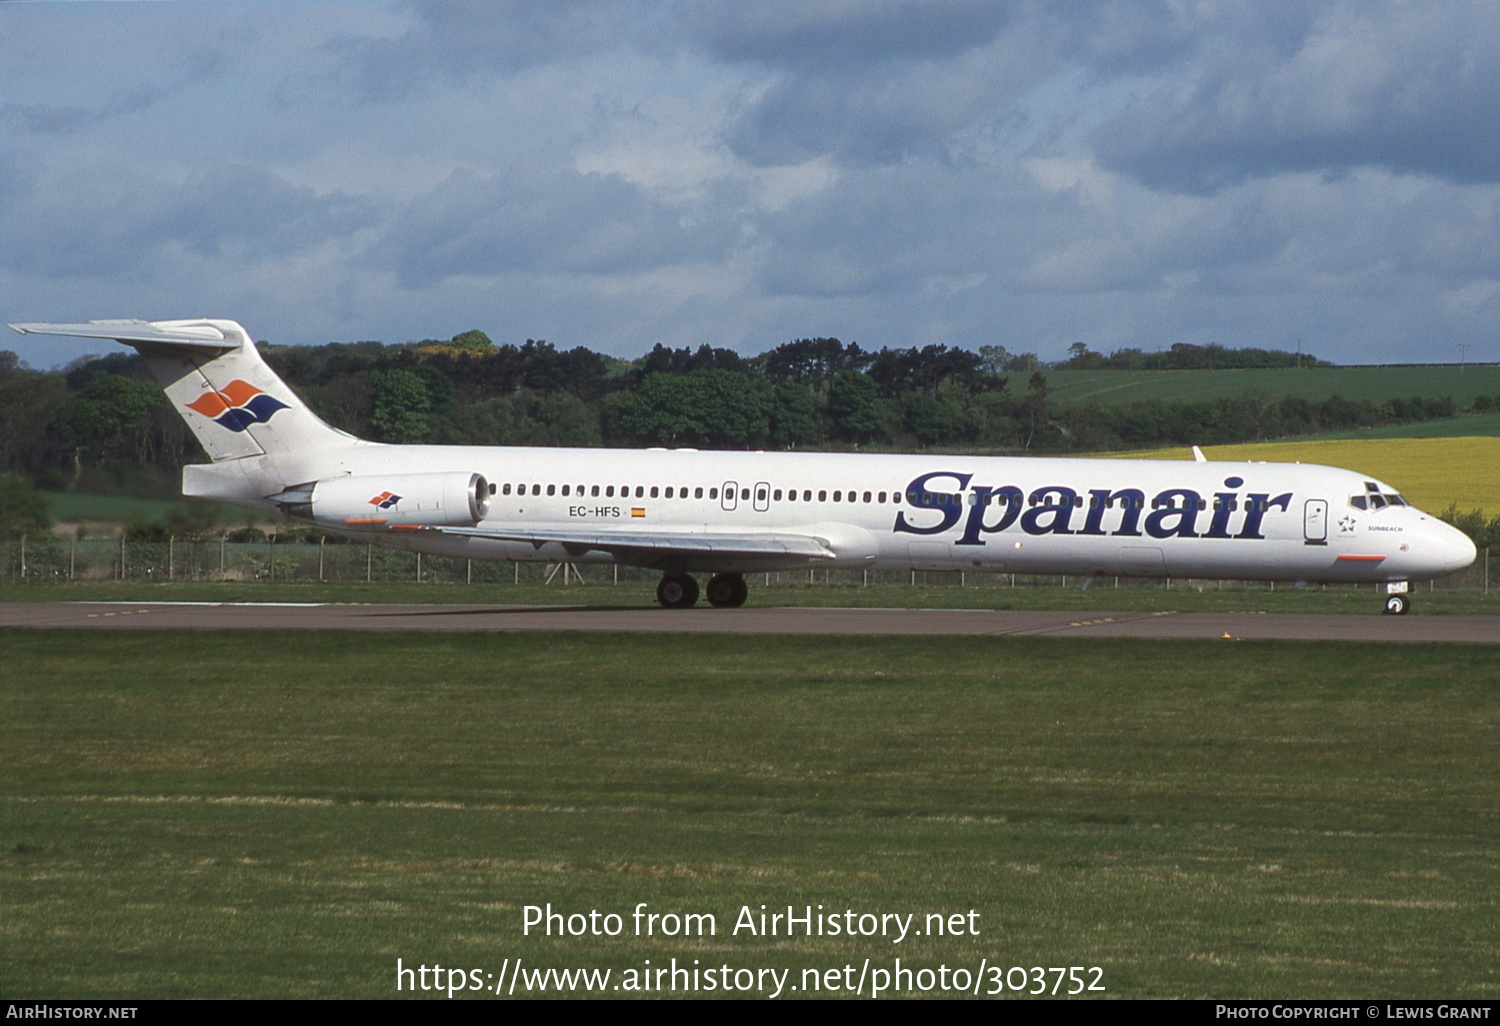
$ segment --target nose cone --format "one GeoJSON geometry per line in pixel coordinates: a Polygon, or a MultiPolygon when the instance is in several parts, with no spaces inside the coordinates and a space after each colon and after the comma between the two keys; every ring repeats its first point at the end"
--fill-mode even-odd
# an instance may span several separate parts
{"type": "Polygon", "coordinates": [[[1440,574],[1450,574],[1470,566],[1477,559],[1477,548],[1474,542],[1464,533],[1448,524],[1432,520],[1431,525],[1434,535],[1431,543],[1434,559],[1438,564],[1440,574]]]}

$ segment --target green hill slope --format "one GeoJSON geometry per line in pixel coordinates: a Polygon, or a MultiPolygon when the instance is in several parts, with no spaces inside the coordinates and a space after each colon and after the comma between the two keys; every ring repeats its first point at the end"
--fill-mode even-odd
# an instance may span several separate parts
{"type": "MultiPolygon", "coordinates": [[[[1375,401],[1415,397],[1452,397],[1462,408],[1471,406],[1476,396],[1500,394],[1500,364],[1466,366],[1444,365],[1294,369],[1143,371],[1046,371],[1050,401],[1060,406],[1119,403],[1152,400],[1197,401],[1259,393],[1276,397],[1289,395],[1316,401],[1334,396],[1375,401]]],[[[1012,393],[1024,392],[1025,382],[1012,375],[1012,393]]]]}

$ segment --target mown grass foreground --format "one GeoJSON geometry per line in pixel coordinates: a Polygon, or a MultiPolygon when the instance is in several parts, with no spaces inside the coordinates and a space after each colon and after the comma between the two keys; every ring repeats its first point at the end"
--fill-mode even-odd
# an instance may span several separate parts
{"type": "Polygon", "coordinates": [[[1500,653],[1492,647],[948,639],[339,634],[259,636],[0,631],[4,826],[0,865],[0,992],[6,997],[395,996],[395,961],[498,972],[507,957],[538,966],[627,969],[670,962],[792,969],[874,966],[1101,966],[1107,996],[1495,997],[1500,990],[1500,653]],[[740,908],[978,914],[979,936],[873,938],[732,936],[740,908]],[[628,927],[619,938],[522,936],[523,907],[550,903],[558,911],[620,913],[628,927]],[[714,913],[714,937],[632,937],[629,914],[642,901],[657,913],[714,913]]]}
{"type": "MultiPolygon", "coordinates": [[[[751,607],[1042,610],[1129,612],[1243,612],[1380,615],[1385,593],[1374,585],[1294,588],[1283,583],[1270,590],[1263,584],[1221,587],[1210,581],[1173,581],[1171,588],[1128,581],[1116,588],[1110,578],[1101,578],[1087,591],[1081,590],[1074,576],[1069,585],[1005,587],[1005,577],[972,575],[968,586],[958,587],[955,574],[932,575],[950,580],[940,585],[872,584],[762,584],[759,575],[748,575],[751,607]]],[[[0,586],[0,601],[116,602],[301,603],[656,607],[655,581],[633,581],[614,586],[601,573],[587,586],[385,582],[147,581],[90,581],[0,586]]],[[[1500,615],[1500,587],[1486,593],[1476,588],[1433,590],[1419,583],[1413,590],[1414,615],[1500,615]]]]}

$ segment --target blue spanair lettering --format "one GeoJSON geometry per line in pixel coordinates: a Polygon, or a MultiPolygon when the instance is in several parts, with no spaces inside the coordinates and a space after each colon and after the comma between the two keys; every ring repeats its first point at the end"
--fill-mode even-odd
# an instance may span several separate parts
{"type": "MultiPolygon", "coordinates": [[[[1214,493],[1215,504],[1213,517],[1209,529],[1203,536],[1209,538],[1229,538],[1228,527],[1230,518],[1238,506],[1237,493],[1233,491],[1214,493]]],[[[1224,479],[1224,486],[1231,489],[1238,489],[1245,483],[1238,475],[1224,479]]]]}
{"type": "Polygon", "coordinates": [[[1253,492],[1241,499],[1238,492],[1245,480],[1234,475],[1223,480],[1226,491],[1214,491],[1211,518],[1201,492],[1186,488],[1166,488],[1153,498],[1148,515],[1145,493],[1137,488],[1088,489],[1087,512],[1081,527],[1073,527],[1073,510],[1082,507],[1078,491],[1062,485],[1035,489],[1026,497],[1018,486],[969,485],[973,475],[941,470],[917,477],[907,488],[906,501],[912,508],[939,513],[938,521],[928,526],[916,526],[898,511],[893,531],[930,536],[950,531],[964,516],[964,492],[968,490],[969,507],[961,535],[953,543],[973,547],[986,544],[983,535],[1000,533],[1018,524],[1025,533],[1036,536],[1051,534],[1090,536],[1141,537],[1143,532],[1153,538],[1199,538],[1264,540],[1263,523],[1270,510],[1289,511],[1294,494],[1289,491],[1272,497],[1269,492],[1253,492]],[[1232,530],[1235,517],[1242,514],[1237,533],[1232,530]],[[1207,521],[1207,530],[1199,534],[1201,522],[1207,521]]]}
{"type": "Polygon", "coordinates": [[[1284,493],[1272,499],[1267,493],[1251,493],[1247,499],[1247,515],[1242,529],[1235,537],[1239,539],[1265,539],[1260,530],[1261,524],[1266,513],[1273,507],[1279,508],[1283,513],[1287,511],[1292,497],[1291,493],[1284,493]]]}
{"type": "Polygon", "coordinates": [[[1099,535],[1111,534],[1117,536],[1137,537],[1141,535],[1139,521],[1145,502],[1144,494],[1140,489],[1127,488],[1112,492],[1107,489],[1093,489],[1089,492],[1092,502],[1084,526],[1078,533],[1082,535],[1099,535]],[[1117,530],[1106,532],[1102,526],[1104,516],[1117,500],[1122,508],[1121,521],[1117,530]]]}
{"type": "Polygon", "coordinates": [[[1160,493],[1153,502],[1160,507],[1165,503],[1164,508],[1159,508],[1147,517],[1146,532],[1153,538],[1183,537],[1187,538],[1200,537],[1194,529],[1201,499],[1199,492],[1189,489],[1169,489],[1160,493]],[[1168,520],[1176,521],[1169,527],[1168,520]]]}
{"type": "Polygon", "coordinates": [[[982,533],[997,533],[1011,526],[1021,514],[1023,503],[1023,493],[1014,486],[993,487],[987,486],[975,486],[972,490],[974,498],[965,526],[964,535],[954,544],[959,545],[986,545],[985,541],[978,536],[982,533]],[[999,520],[989,525],[985,520],[987,511],[993,507],[999,511],[999,520]],[[996,495],[1002,500],[998,503],[994,501],[996,495]]]}
{"type": "Polygon", "coordinates": [[[919,527],[911,524],[906,520],[904,511],[898,511],[893,530],[898,533],[910,533],[920,535],[933,535],[942,533],[956,524],[962,513],[963,506],[956,498],[950,502],[948,492],[963,493],[973,475],[942,471],[924,474],[911,482],[907,489],[907,502],[920,509],[931,509],[941,513],[941,520],[935,526],[919,527]],[[947,479],[957,482],[957,488],[945,488],[929,487],[929,482],[937,479],[947,479]]]}
{"type": "Polygon", "coordinates": [[[1061,486],[1049,486],[1032,491],[1028,501],[1031,506],[1021,517],[1021,529],[1030,535],[1055,534],[1074,534],[1068,525],[1077,499],[1077,492],[1070,488],[1061,486]]]}

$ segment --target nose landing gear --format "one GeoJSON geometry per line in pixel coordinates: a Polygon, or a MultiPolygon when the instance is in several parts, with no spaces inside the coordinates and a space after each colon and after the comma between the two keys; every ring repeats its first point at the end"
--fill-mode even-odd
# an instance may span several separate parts
{"type": "Polygon", "coordinates": [[[1410,607],[1410,602],[1407,594],[1391,594],[1386,597],[1383,613],[1387,615],[1403,615],[1407,613],[1410,607]]]}

